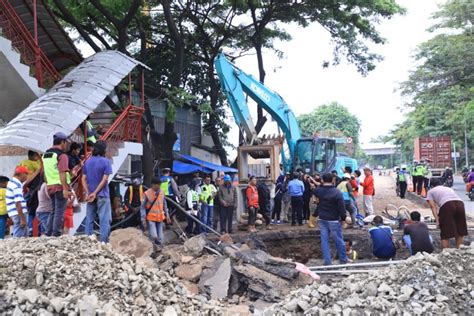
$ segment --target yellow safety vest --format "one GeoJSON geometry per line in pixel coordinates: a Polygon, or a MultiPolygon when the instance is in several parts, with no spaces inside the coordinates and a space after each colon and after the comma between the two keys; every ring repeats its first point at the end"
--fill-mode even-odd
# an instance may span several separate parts
{"type": "MultiPolygon", "coordinates": [[[[48,150],[43,154],[43,166],[44,170],[45,178],[47,185],[57,185],[61,184],[59,172],[58,167],[58,159],[60,155],[65,154],[60,149],[52,148],[48,150]]],[[[66,172],[66,177],[67,185],[71,183],[70,172],[66,172]]]]}

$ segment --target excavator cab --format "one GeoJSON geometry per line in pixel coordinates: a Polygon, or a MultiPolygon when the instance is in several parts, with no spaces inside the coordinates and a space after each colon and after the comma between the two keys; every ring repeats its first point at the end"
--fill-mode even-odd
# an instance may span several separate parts
{"type": "Polygon", "coordinates": [[[336,158],[336,143],[334,139],[324,138],[302,138],[297,141],[294,160],[292,169],[295,171],[300,170],[307,174],[330,172],[335,164],[336,158]]]}

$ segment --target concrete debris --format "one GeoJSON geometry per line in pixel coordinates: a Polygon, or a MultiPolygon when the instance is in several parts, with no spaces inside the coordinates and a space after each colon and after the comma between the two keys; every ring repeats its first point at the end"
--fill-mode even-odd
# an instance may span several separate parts
{"type": "Polygon", "coordinates": [[[187,253],[195,257],[202,255],[204,248],[205,245],[206,247],[206,240],[205,236],[201,234],[193,237],[188,240],[184,243],[184,248],[186,252],[187,253]]]}
{"type": "Polygon", "coordinates": [[[474,243],[470,246],[459,249],[446,249],[439,254],[418,254],[408,259],[403,263],[385,268],[371,274],[354,274],[340,281],[333,281],[330,285],[317,282],[306,287],[290,293],[284,300],[266,309],[263,315],[284,315],[288,314],[309,315],[359,315],[364,314],[419,315],[432,314],[441,315],[460,314],[465,315],[474,314],[474,267],[472,263],[474,259],[474,243]]]}
{"type": "Polygon", "coordinates": [[[111,232],[110,239],[110,243],[114,251],[120,254],[127,255],[132,255],[136,258],[149,258],[153,251],[153,245],[149,238],[146,237],[141,230],[134,228],[127,228],[125,229],[118,229],[111,232]]]}
{"type": "Polygon", "coordinates": [[[230,259],[228,258],[223,260],[217,260],[212,268],[205,271],[199,285],[202,290],[208,294],[209,294],[212,299],[221,299],[226,298],[228,294],[229,284],[232,269],[230,259]]]}
{"type": "Polygon", "coordinates": [[[11,239],[0,241],[2,250],[0,254],[0,309],[2,315],[116,315],[123,314],[134,315],[159,314],[170,315],[193,314],[221,314],[224,310],[222,305],[216,301],[201,297],[193,296],[176,278],[161,270],[141,266],[133,256],[117,254],[110,245],[103,245],[86,237],[60,237],[58,238],[39,238],[11,239]]]}
{"type": "Polygon", "coordinates": [[[195,282],[196,281],[198,281],[201,275],[202,271],[202,267],[198,264],[184,264],[175,268],[175,272],[176,276],[182,279],[195,282]]]}

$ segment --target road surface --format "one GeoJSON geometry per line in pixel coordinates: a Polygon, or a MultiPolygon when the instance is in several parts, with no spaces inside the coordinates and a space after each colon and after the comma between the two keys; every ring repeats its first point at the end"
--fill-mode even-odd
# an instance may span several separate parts
{"type": "Polygon", "coordinates": [[[464,202],[465,206],[466,214],[472,218],[474,218],[474,201],[470,201],[468,197],[465,193],[466,193],[465,188],[465,184],[461,176],[456,176],[455,175],[453,188],[457,194],[464,202]]]}

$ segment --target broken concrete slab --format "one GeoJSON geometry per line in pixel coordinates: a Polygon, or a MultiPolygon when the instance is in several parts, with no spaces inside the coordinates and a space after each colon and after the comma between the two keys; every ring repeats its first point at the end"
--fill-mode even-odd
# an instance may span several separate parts
{"type": "Polygon", "coordinates": [[[228,296],[229,284],[232,268],[230,258],[225,259],[219,259],[215,261],[214,265],[211,269],[207,269],[203,274],[199,283],[199,286],[201,290],[209,295],[213,299],[222,299],[228,296]]]}

